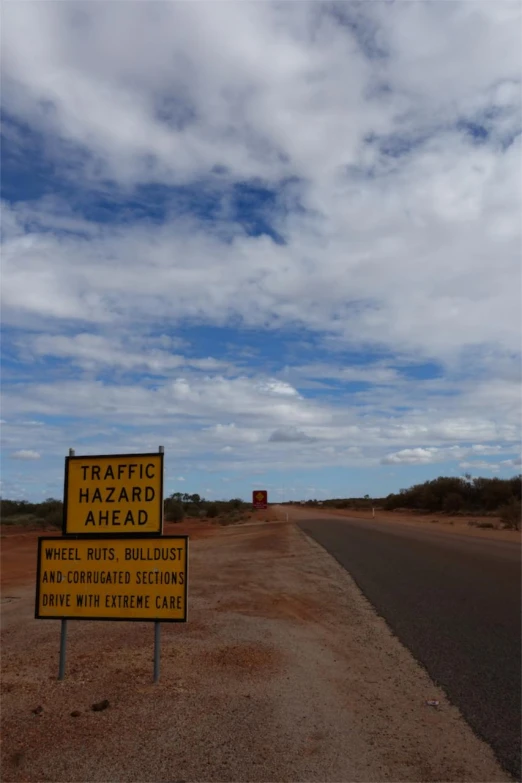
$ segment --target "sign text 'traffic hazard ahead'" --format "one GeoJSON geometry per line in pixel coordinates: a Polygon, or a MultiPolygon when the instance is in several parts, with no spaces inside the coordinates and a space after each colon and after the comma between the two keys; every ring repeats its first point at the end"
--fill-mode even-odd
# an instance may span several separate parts
{"type": "Polygon", "coordinates": [[[182,622],[187,620],[188,550],[188,536],[163,536],[151,538],[115,538],[79,539],[39,538],[37,585],[35,616],[40,619],[139,620],[182,622]]]}
{"type": "Polygon", "coordinates": [[[94,534],[157,534],[162,532],[163,505],[163,454],[159,453],[77,457],[71,456],[66,458],[65,472],[63,533],[67,535],[94,534]]]}

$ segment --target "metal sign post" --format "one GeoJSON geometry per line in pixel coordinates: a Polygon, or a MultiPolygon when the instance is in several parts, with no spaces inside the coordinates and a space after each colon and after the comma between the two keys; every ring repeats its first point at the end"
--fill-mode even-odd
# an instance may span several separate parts
{"type": "MultiPolygon", "coordinates": [[[[161,626],[159,621],[154,622],[154,665],[153,682],[156,683],[159,681],[160,671],[160,659],[161,633],[161,626]]],[[[161,529],[163,533],[163,515],[164,511],[163,504],[163,497],[162,499],[162,508],[161,529]]],[[[159,453],[164,454],[164,447],[159,445],[159,453]]]]}
{"type": "MultiPolygon", "coordinates": [[[[58,680],[63,682],[65,675],[66,652],[67,632],[67,619],[62,619],[61,622],[60,647],[58,680]]],[[[71,448],[69,450],[69,456],[71,457],[75,456],[75,450],[71,448]]]]}
{"type": "Polygon", "coordinates": [[[67,630],[67,619],[62,619],[61,622],[60,648],[58,680],[63,682],[65,675],[66,650],[67,630]]]}
{"type": "Polygon", "coordinates": [[[160,633],[161,629],[161,625],[159,621],[154,622],[154,669],[153,680],[155,684],[159,681],[160,669],[160,642],[161,638],[160,633]]]}

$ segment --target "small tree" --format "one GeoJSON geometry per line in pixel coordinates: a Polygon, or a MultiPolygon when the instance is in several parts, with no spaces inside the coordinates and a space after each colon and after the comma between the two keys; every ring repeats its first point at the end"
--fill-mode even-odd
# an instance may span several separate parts
{"type": "Polygon", "coordinates": [[[185,512],[182,504],[178,502],[174,502],[169,505],[168,514],[169,520],[173,522],[182,522],[185,516],[185,512]]]}
{"type": "Polygon", "coordinates": [[[453,513],[457,512],[461,510],[463,505],[463,499],[460,494],[455,492],[450,492],[445,498],[443,502],[443,510],[448,513],[453,513]]]}
{"type": "Polygon", "coordinates": [[[212,503],[208,506],[206,514],[207,513],[207,518],[214,518],[218,516],[219,512],[219,510],[217,504],[213,503],[212,503]]]}
{"type": "Polygon", "coordinates": [[[45,517],[44,521],[47,525],[58,528],[61,528],[63,523],[63,507],[61,503],[57,505],[50,510],[45,517]]]}
{"type": "Polygon", "coordinates": [[[514,498],[510,502],[499,509],[500,518],[507,528],[516,530],[520,530],[521,526],[522,508],[521,501],[514,498]]]}
{"type": "Polygon", "coordinates": [[[63,506],[62,501],[52,498],[47,498],[46,500],[35,507],[35,512],[38,517],[46,520],[50,516],[56,519],[59,515],[63,514],[63,506]]]}

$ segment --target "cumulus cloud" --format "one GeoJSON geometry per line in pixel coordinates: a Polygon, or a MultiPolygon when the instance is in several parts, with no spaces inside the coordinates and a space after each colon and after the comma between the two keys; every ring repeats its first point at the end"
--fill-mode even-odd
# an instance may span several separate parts
{"type": "Polygon", "coordinates": [[[203,376],[198,375],[160,381],[148,387],[138,382],[123,384],[89,380],[34,384],[4,390],[4,406],[12,423],[5,426],[4,443],[6,447],[30,436],[35,446],[57,455],[66,453],[72,439],[77,443],[87,439],[92,453],[103,452],[108,441],[124,451],[156,449],[160,442],[172,456],[205,460],[200,464],[205,470],[224,459],[228,466],[290,464],[294,466],[333,465],[372,466],[382,461],[386,464],[434,463],[497,454],[509,456],[517,439],[517,426],[505,423],[501,405],[495,417],[485,420],[483,408],[474,413],[468,396],[442,396],[434,409],[407,409],[389,416],[379,396],[375,401],[371,388],[367,393],[366,404],[352,407],[323,399],[310,399],[301,394],[273,394],[270,381],[244,377],[203,376]],[[65,415],[70,423],[66,426],[52,425],[27,427],[16,422],[26,420],[27,414],[56,420],[65,415]],[[475,443],[470,439],[478,432],[486,436],[486,442],[475,443]],[[463,409],[468,413],[464,429],[461,416],[463,409]],[[463,433],[470,440],[462,445],[458,443],[463,433]]]}
{"type": "MultiPolygon", "coordinates": [[[[420,447],[401,450],[387,455],[381,461],[382,464],[428,464],[450,460],[456,460],[468,455],[473,456],[480,454],[495,454],[504,450],[499,446],[487,446],[479,444],[473,444],[475,445],[463,446],[456,445],[448,447],[420,447]]],[[[493,466],[498,467],[498,463],[488,463],[484,461],[476,461],[474,462],[461,462],[460,467],[468,467],[493,466]]]]}
{"type": "Polygon", "coordinates": [[[105,366],[126,371],[145,370],[159,374],[168,374],[181,367],[188,367],[204,371],[215,371],[227,366],[227,363],[209,357],[201,358],[190,358],[161,349],[157,345],[162,343],[162,338],[145,341],[136,337],[124,339],[89,333],[80,333],[73,336],[39,334],[25,345],[25,350],[37,357],[53,357],[69,359],[78,366],[89,368],[99,368],[105,366]]]}
{"type": "Polygon", "coordinates": [[[23,460],[28,461],[35,460],[39,460],[41,457],[40,453],[34,450],[26,449],[21,449],[16,451],[11,454],[11,458],[17,460],[23,460]]]}
{"type": "Polygon", "coordinates": [[[509,466],[518,467],[522,466],[522,458],[519,456],[514,458],[506,460],[503,460],[501,464],[504,465],[509,466]]]}
{"type": "Polygon", "coordinates": [[[404,449],[392,454],[388,455],[382,459],[382,464],[426,464],[434,461],[438,450],[431,448],[419,448],[408,449],[404,449]]]}
{"type": "Polygon", "coordinates": [[[98,177],[115,180],[122,189],[153,183],[169,186],[205,181],[223,198],[218,224],[202,224],[172,212],[163,225],[130,224],[61,231],[47,202],[38,221],[28,221],[24,203],[7,206],[3,280],[4,318],[79,319],[100,325],[133,319],[201,318],[213,323],[238,318],[247,326],[262,327],[298,323],[313,331],[334,330],[346,341],[366,341],[448,357],[470,344],[501,343],[518,351],[519,264],[520,144],[516,139],[520,106],[517,6],[499,3],[505,11],[492,15],[484,5],[461,4],[442,14],[435,4],[408,4],[391,10],[384,4],[339,7],[328,4],[235,4],[205,9],[189,4],[115,6],[85,5],[73,12],[65,4],[11,4],[5,9],[3,52],[3,98],[7,111],[51,137],[66,139],[83,152],[82,182],[98,177]],[[278,206],[270,222],[285,242],[279,245],[267,236],[249,236],[226,214],[230,186],[254,178],[275,191],[278,206]],[[117,31],[119,41],[133,40],[134,46],[106,47],[117,31]],[[170,292],[176,291],[175,313],[170,292]]]}
{"type": "Polygon", "coordinates": [[[273,431],[269,438],[270,442],[282,443],[303,442],[308,442],[314,440],[313,438],[295,427],[287,427],[285,428],[280,428],[273,431]]]}
{"type": "Polygon", "coordinates": [[[498,463],[494,463],[488,462],[484,460],[478,460],[474,461],[465,461],[460,463],[460,467],[470,470],[477,471],[484,470],[494,472],[500,472],[501,467],[498,463]]]}

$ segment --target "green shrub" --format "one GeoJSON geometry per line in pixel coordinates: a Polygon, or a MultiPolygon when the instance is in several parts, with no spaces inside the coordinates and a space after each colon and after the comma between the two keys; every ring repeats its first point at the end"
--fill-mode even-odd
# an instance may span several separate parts
{"type": "Polygon", "coordinates": [[[506,504],[499,509],[499,515],[501,520],[508,529],[520,530],[521,526],[522,508],[521,501],[514,498],[507,504],[506,504]]]}
{"type": "Polygon", "coordinates": [[[185,516],[185,511],[181,503],[171,502],[168,507],[167,516],[168,520],[174,522],[182,522],[185,516]]]}
{"type": "MultiPolygon", "coordinates": [[[[44,520],[52,519],[56,520],[58,515],[63,516],[63,505],[62,501],[52,498],[48,498],[42,503],[35,505],[35,515],[44,520]]],[[[49,523],[53,525],[53,522],[49,523]]]]}
{"type": "Polygon", "coordinates": [[[45,524],[57,528],[61,528],[63,523],[63,510],[61,502],[60,507],[56,507],[50,510],[47,514],[44,519],[45,524]]]}
{"type": "Polygon", "coordinates": [[[217,504],[213,503],[212,503],[208,506],[207,511],[207,517],[210,518],[215,518],[219,515],[219,510],[217,504]]]}
{"type": "Polygon", "coordinates": [[[453,513],[457,512],[461,510],[463,505],[463,499],[460,494],[455,492],[451,492],[444,498],[443,505],[443,510],[448,513],[453,513]]]}
{"type": "Polygon", "coordinates": [[[512,499],[521,500],[522,484],[520,475],[509,479],[487,478],[477,477],[472,479],[471,475],[467,474],[463,477],[441,477],[415,485],[407,489],[401,489],[399,493],[391,494],[385,499],[384,503],[386,510],[394,510],[398,508],[407,508],[415,510],[441,511],[446,510],[450,513],[457,513],[464,509],[469,513],[493,512],[501,506],[510,505],[512,499]],[[460,496],[460,501],[452,497],[456,495],[460,496]],[[461,507],[453,509],[460,502],[461,507]]]}
{"type": "Polygon", "coordinates": [[[21,515],[35,514],[36,505],[28,502],[29,501],[14,501],[7,499],[0,498],[1,510],[1,517],[2,521],[9,517],[21,515]]]}

